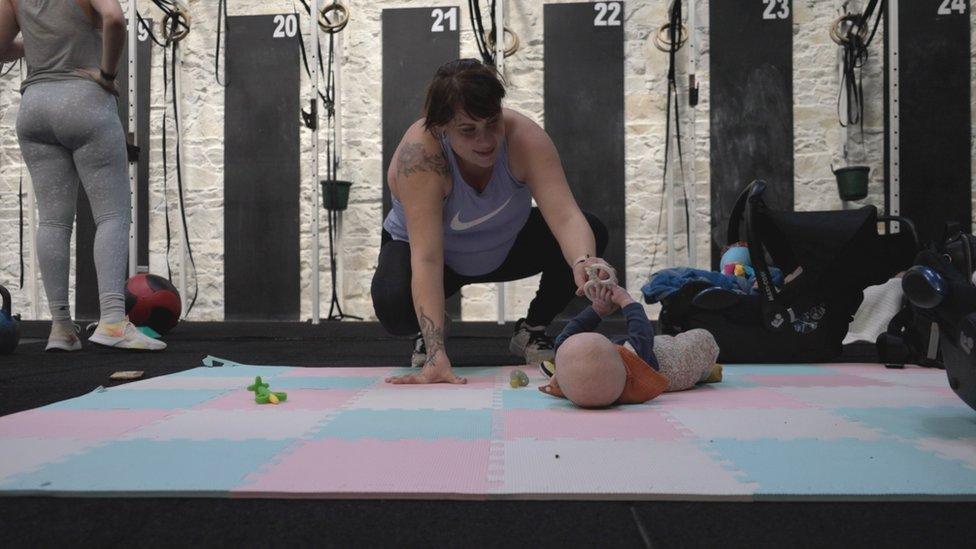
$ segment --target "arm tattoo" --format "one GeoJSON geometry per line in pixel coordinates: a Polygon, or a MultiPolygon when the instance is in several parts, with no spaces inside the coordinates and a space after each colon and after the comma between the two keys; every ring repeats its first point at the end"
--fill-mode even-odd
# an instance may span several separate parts
{"type": "Polygon", "coordinates": [[[442,153],[428,154],[420,143],[405,143],[401,148],[400,152],[397,159],[397,176],[407,176],[421,172],[432,172],[441,176],[445,176],[449,174],[449,167],[447,161],[442,153]]]}
{"type": "Polygon", "coordinates": [[[422,307],[419,308],[420,316],[419,321],[422,335],[426,344],[427,350],[426,366],[434,363],[438,354],[444,349],[444,333],[443,328],[437,328],[434,324],[433,320],[425,314],[422,307]]]}

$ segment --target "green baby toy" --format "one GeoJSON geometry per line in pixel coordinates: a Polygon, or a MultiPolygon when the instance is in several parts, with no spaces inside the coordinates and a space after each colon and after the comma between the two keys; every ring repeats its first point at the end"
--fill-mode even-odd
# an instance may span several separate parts
{"type": "Polygon", "coordinates": [[[270,391],[268,383],[263,382],[260,376],[256,376],[254,384],[247,387],[247,390],[255,393],[255,402],[259,404],[277,404],[280,402],[284,402],[287,398],[287,393],[283,392],[274,392],[270,391]]]}

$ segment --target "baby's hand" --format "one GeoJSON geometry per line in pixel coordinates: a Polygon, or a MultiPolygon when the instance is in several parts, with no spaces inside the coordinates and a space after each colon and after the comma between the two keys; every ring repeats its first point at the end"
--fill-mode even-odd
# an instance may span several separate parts
{"type": "Polygon", "coordinates": [[[616,307],[621,308],[635,302],[632,297],[626,289],[616,284],[612,289],[612,293],[610,298],[612,302],[616,307]]]}
{"type": "Polygon", "coordinates": [[[614,286],[610,287],[602,285],[596,285],[587,293],[592,302],[592,307],[597,314],[602,318],[611,315],[618,309],[618,305],[614,302],[613,297],[615,290],[620,286],[614,286]]]}

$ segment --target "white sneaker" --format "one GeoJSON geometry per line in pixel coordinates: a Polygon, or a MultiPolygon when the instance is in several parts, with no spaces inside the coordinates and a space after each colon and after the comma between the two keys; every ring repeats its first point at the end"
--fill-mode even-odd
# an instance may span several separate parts
{"type": "Polygon", "coordinates": [[[545,326],[531,326],[526,323],[526,319],[522,318],[516,324],[515,331],[510,341],[509,351],[516,356],[523,358],[526,364],[537,364],[547,361],[554,362],[555,357],[554,344],[553,340],[547,335],[545,326]]]}
{"type": "Polygon", "coordinates": [[[411,367],[416,368],[422,367],[426,362],[427,358],[426,345],[424,340],[422,334],[418,333],[414,338],[414,349],[411,356],[411,367]]]}
{"type": "Polygon", "coordinates": [[[142,333],[126,318],[121,322],[109,324],[100,322],[94,333],[89,338],[90,342],[100,345],[120,349],[150,351],[161,351],[167,346],[164,342],[151,338],[142,333]]]}
{"type": "Polygon", "coordinates": [[[80,326],[71,323],[70,328],[60,327],[55,324],[52,328],[45,351],[64,352],[82,351],[82,344],[78,335],[80,332],[80,326]]]}

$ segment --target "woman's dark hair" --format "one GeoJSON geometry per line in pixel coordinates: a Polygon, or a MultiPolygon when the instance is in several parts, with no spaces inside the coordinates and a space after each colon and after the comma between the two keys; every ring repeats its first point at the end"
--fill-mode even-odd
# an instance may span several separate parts
{"type": "Polygon", "coordinates": [[[501,102],[505,94],[505,89],[495,68],[474,59],[460,59],[443,64],[437,71],[428,88],[424,109],[425,113],[424,128],[430,132],[435,126],[446,125],[455,115],[458,108],[473,118],[484,119],[494,116],[501,111],[501,102]]]}

